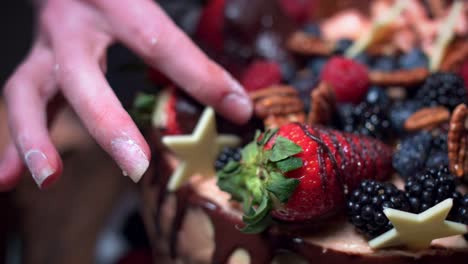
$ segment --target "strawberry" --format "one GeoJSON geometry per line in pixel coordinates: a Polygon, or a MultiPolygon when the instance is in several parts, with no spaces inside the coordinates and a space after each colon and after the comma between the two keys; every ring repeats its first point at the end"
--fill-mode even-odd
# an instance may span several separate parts
{"type": "Polygon", "coordinates": [[[192,98],[179,90],[173,88],[164,90],[157,96],[156,108],[154,116],[152,121],[153,125],[161,129],[164,135],[177,135],[187,133],[193,130],[196,124],[197,117],[200,115],[202,109],[201,105],[192,98]]]}
{"type": "Polygon", "coordinates": [[[280,6],[286,15],[298,24],[302,24],[306,22],[310,17],[311,14],[314,9],[316,2],[317,1],[311,0],[280,0],[279,2],[280,6]]]}
{"type": "Polygon", "coordinates": [[[280,83],[282,77],[281,74],[281,69],[278,63],[271,61],[261,60],[257,60],[250,64],[244,72],[241,77],[240,81],[247,91],[250,92],[262,89],[274,84],[280,83]]]}
{"type": "Polygon", "coordinates": [[[338,102],[345,102],[358,103],[363,99],[369,88],[369,80],[367,67],[353,60],[342,57],[336,56],[330,59],[324,66],[321,72],[321,79],[327,82],[333,86],[336,96],[338,102]]]}
{"type": "Polygon", "coordinates": [[[392,152],[390,148],[379,141],[371,138],[341,132],[321,127],[312,127],[294,123],[281,126],[277,131],[268,131],[261,135],[257,135],[255,140],[242,149],[242,158],[240,162],[230,161],[218,174],[218,186],[223,190],[231,194],[233,199],[243,203],[244,207],[244,215],[243,220],[246,226],[241,230],[248,233],[258,233],[267,228],[275,219],[287,222],[312,222],[332,215],[344,207],[344,200],[346,193],[356,188],[362,180],[369,179],[384,180],[391,173],[391,162],[392,152]]]}
{"type": "Polygon", "coordinates": [[[224,46],[224,39],[223,34],[225,21],[224,14],[225,4],[225,0],[210,0],[206,6],[202,11],[197,28],[196,37],[202,41],[205,44],[217,51],[221,51],[224,46]]]}

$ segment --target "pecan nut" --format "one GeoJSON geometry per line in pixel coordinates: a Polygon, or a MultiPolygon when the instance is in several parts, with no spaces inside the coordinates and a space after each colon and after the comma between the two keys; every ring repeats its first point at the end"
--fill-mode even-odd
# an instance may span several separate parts
{"type": "Polygon", "coordinates": [[[254,104],[254,110],[255,116],[263,120],[266,128],[271,128],[278,127],[284,124],[292,122],[304,122],[305,120],[304,105],[298,94],[297,90],[290,86],[282,85],[274,85],[274,86],[251,93],[250,96],[254,104]]]}
{"type": "Polygon", "coordinates": [[[428,107],[421,109],[413,114],[405,121],[404,126],[405,130],[410,131],[416,131],[426,129],[431,129],[436,127],[443,123],[449,121],[450,117],[450,113],[448,109],[444,107],[440,106],[441,107],[428,107]]]}
{"type": "Polygon", "coordinates": [[[414,86],[421,83],[426,79],[429,74],[429,70],[423,67],[419,67],[421,68],[417,68],[406,70],[398,70],[389,72],[381,71],[370,71],[369,76],[370,82],[375,85],[382,86],[400,86],[409,87],[414,86]]]}
{"type": "Polygon", "coordinates": [[[295,53],[303,55],[321,55],[326,56],[332,54],[334,48],[334,44],[326,42],[321,39],[307,34],[303,32],[294,32],[288,39],[286,45],[289,50],[295,53]]]}
{"type": "Polygon", "coordinates": [[[334,90],[332,86],[328,83],[322,81],[318,85],[311,93],[311,108],[309,112],[308,120],[308,124],[318,124],[325,125],[329,123],[333,117],[336,107],[336,99],[334,90]]]}
{"type": "Polygon", "coordinates": [[[449,166],[452,173],[459,177],[464,176],[466,180],[468,173],[468,129],[466,125],[468,114],[468,110],[465,104],[460,104],[462,105],[457,106],[453,112],[450,122],[448,136],[448,150],[449,166]]]}

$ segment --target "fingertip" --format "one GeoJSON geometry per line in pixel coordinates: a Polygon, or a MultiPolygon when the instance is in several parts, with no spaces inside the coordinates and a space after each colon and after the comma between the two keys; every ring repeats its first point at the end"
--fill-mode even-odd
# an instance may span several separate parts
{"type": "Polygon", "coordinates": [[[0,192],[4,191],[8,191],[14,188],[18,183],[21,178],[21,175],[24,170],[23,164],[20,158],[14,145],[10,144],[5,150],[4,154],[0,161],[0,192]]]}
{"type": "Polygon", "coordinates": [[[224,78],[228,88],[226,93],[220,101],[219,105],[216,108],[217,111],[227,118],[239,124],[243,124],[247,122],[251,117],[253,111],[253,107],[252,102],[245,90],[238,81],[234,79],[231,75],[226,72],[225,71],[224,78]]]}

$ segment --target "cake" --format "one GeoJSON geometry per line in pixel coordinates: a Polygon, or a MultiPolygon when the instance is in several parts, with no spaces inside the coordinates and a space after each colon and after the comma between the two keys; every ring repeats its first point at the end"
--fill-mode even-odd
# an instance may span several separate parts
{"type": "MultiPolygon", "coordinates": [[[[254,118],[246,126],[233,125],[172,87],[158,92],[151,128],[146,132],[156,154],[149,175],[143,178],[144,217],[157,262],[160,255],[170,256],[171,262],[195,263],[465,263],[468,258],[468,241],[463,235],[468,233],[468,196],[466,192],[468,130],[465,126],[468,111],[465,105],[467,98],[463,69],[467,63],[466,35],[457,34],[454,28],[466,8],[461,1],[440,14],[443,26],[438,39],[419,47],[412,41],[401,41],[402,36],[413,37],[404,27],[389,30],[395,18],[401,15],[410,1],[395,1],[377,21],[372,22],[353,40],[322,32],[341,17],[333,17],[312,29],[310,25],[291,33],[284,41],[289,56],[278,61],[252,60],[239,77],[249,93],[255,106],[254,118]],[[284,70],[292,64],[295,71],[284,70]],[[459,47],[456,52],[447,47],[459,47]]],[[[375,9],[389,2],[376,0],[375,9]]]]}

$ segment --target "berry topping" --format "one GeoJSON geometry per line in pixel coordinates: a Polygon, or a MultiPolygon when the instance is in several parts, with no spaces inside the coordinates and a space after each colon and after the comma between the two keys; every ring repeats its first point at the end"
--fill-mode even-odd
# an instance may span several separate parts
{"type": "Polygon", "coordinates": [[[363,65],[355,61],[341,57],[332,57],[325,65],[321,73],[322,80],[329,82],[334,88],[338,102],[345,102],[358,103],[365,95],[369,87],[369,80],[367,68],[363,65]]]}
{"type": "Polygon", "coordinates": [[[421,108],[422,108],[421,102],[416,100],[406,100],[402,101],[398,101],[394,103],[390,109],[389,116],[393,129],[397,132],[401,134],[404,132],[404,124],[407,119],[414,113],[421,108]]]}
{"type": "Polygon", "coordinates": [[[399,145],[393,157],[393,166],[398,173],[403,177],[407,177],[418,173],[426,167],[431,168],[437,168],[441,166],[448,166],[447,141],[447,132],[437,129],[431,132],[423,131],[410,135],[403,139],[399,145]]]}
{"type": "Polygon", "coordinates": [[[319,25],[315,23],[308,23],[303,27],[302,31],[312,36],[319,37],[322,35],[321,30],[319,25]]]}
{"type": "Polygon", "coordinates": [[[349,105],[344,105],[339,108],[339,113],[341,121],[341,126],[344,131],[372,137],[380,139],[387,139],[392,135],[391,123],[388,117],[387,112],[380,104],[370,104],[366,102],[362,102],[356,106],[349,105]]]}
{"type": "Polygon", "coordinates": [[[196,33],[196,37],[211,48],[212,48],[218,51],[222,50],[224,46],[224,42],[223,33],[225,22],[224,12],[225,8],[225,0],[210,0],[206,6],[202,11],[196,33]]]}
{"type": "Polygon", "coordinates": [[[307,68],[315,75],[319,76],[321,73],[323,68],[327,62],[329,60],[325,57],[319,56],[318,56],[311,58],[307,63],[307,68]]]}
{"type": "Polygon", "coordinates": [[[406,194],[411,206],[411,212],[415,213],[419,213],[424,211],[448,198],[452,198],[457,197],[455,177],[451,175],[447,167],[436,169],[427,169],[426,171],[417,174],[408,178],[405,185],[406,194]]]}
{"type": "Polygon", "coordinates": [[[281,126],[277,132],[270,130],[262,135],[258,135],[254,141],[246,146],[242,151],[242,158],[240,162],[229,162],[218,174],[218,186],[223,190],[231,194],[233,199],[244,203],[244,232],[255,233],[263,231],[271,223],[272,218],[288,222],[297,222],[312,221],[331,216],[344,206],[344,196],[347,191],[352,191],[364,179],[374,178],[378,180],[384,180],[390,173],[390,161],[391,151],[387,146],[376,140],[322,128],[293,123],[281,126]]]}
{"type": "Polygon", "coordinates": [[[318,78],[313,73],[308,70],[305,70],[298,73],[295,78],[291,81],[291,85],[297,90],[301,99],[304,104],[304,109],[307,113],[310,109],[311,91],[317,86],[318,82],[318,78]]]}
{"type": "Polygon", "coordinates": [[[468,59],[466,59],[463,63],[461,67],[460,68],[459,74],[463,79],[465,84],[465,88],[468,89],[468,59]]]}
{"type": "Polygon", "coordinates": [[[216,161],[215,162],[215,167],[216,171],[218,171],[222,169],[231,161],[240,161],[241,157],[241,149],[239,148],[225,147],[218,156],[216,161]]]}
{"type": "MultiPolygon", "coordinates": [[[[468,194],[463,195],[463,196],[459,193],[458,192],[458,196],[454,201],[454,206],[451,212],[450,216],[453,221],[459,222],[468,225],[468,194]]],[[[468,242],[468,234],[463,235],[468,242]]]]}
{"type": "Polygon", "coordinates": [[[410,205],[403,191],[398,190],[393,184],[387,183],[383,183],[372,180],[365,180],[361,182],[360,186],[349,195],[349,199],[347,203],[348,214],[350,222],[361,232],[370,238],[375,237],[389,230],[393,227],[383,212],[383,208],[391,208],[406,211],[410,211],[410,205]]]}
{"type": "Polygon", "coordinates": [[[387,72],[395,70],[399,67],[398,66],[397,62],[393,56],[380,56],[373,59],[371,68],[374,70],[381,71],[385,71],[387,72]]]}
{"type": "Polygon", "coordinates": [[[400,56],[398,60],[399,67],[403,69],[412,69],[420,67],[424,67],[424,68],[428,66],[428,59],[424,52],[420,49],[419,48],[415,48],[413,49],[407,53],[400,56]]]}
{"type": "Polygon", "coordinates": [[[268,61],[258,60],[250,64],[243,74],[241,78],[241,82],[242,84],[248,92],[259,90],[280,82],[282,78],[281,73],[281,68],[279,64],[272,61],[268,61]]]}
{"type": "Polygon", "coordinates": [[[458,105],[466,102],[466,97],[467,95],[463,80],[460,76],[452,73],[439,72],[433,74],[428,77],[422,87],[416,92],[415,98],[421,101],[424,106],[436,106],[441,105],[446,107],[452,110],[458,105]]]}

